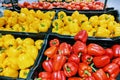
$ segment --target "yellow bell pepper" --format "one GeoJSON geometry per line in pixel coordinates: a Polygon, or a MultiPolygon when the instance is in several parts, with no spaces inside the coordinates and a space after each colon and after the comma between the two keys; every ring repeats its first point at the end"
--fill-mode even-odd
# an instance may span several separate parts
{"type": "Polygon", "coordinates": [[[21,53],[21,51],[16,49],[15,47],[11,47],[7,49],[6,52],[7,56],[10,57],[18,57],[21,53]]]}
{"type": "Polygon", "coordinates": [[[46,19],[48,19],[52,20],[53,19],[55,15],[55,11],[47,11],[44,15],[45,20],[46,19]]]}
{"type": "Polygon", "coordinates": [[[32,46],[27,46],[26,49],[26,53],[28,54],[35,60],[38,54],[38,50],[36,46],[30,45],[32,46]]]}
{"type": "Polygon", "coordinates": [[[97,37],[110,37],[110,31],[107,29],[103,27],[98,27],[98,28],[95,35],[97,37]]]}
{"type": "Polygon", "coordinates": [[[20,54],[18,58],[18,65],[20,69],[25,69],[30,67],[34,64],[34,60],[33,59],[29,54],[23,53],[24,54],[20,54]]]}
{"type": "Polygon", "coordinates": [[[4,61],[7,55],[5,55],[7,54],[3,52],[5,51],[4,48],[0,48],[0,63],[1,65],[4,61]]]}
{"type": "Polygon", "coordinates": [[[19,74],[19,78],[27,78],[28,74],[30,70],[28,69],[21,69],[19,74]]]}
{"type": "Polygon", "coordinates": [[[63,20],[57,19],[55,20],[54,20],[52,24],[54,28],[55,27],[57,26],[59,28],[63,27],[64,25],[62,21],[63,20]]]}
{"type": "Polygon", "coordinates": [[[92,30],[92,26],[90,22],[88,21],[84,22],[83,22],[81,26],[82,31],[83,30],[86,30],[88,32],[92,30]]]}
{"type": "Polygon", "coordinates": [[[11,10],[4,10],[4,12],[3,13],[5,17],[10,17],[12,12],[11,10]]]}
{"type": "Polygon", "coordinates": [[[71,16],[67,16],[63,18],[63,21],[65,25],[67,25],[74,20],[73,19],[71,16]]]}
{"type": "Polygon", "coordinates": [[[35,16],[39,19],[41,19],[39,20],[43,19],[44,13],[42,11],[38,10],[37,10],[35,14],[37,14],[35,16]]]}
{"type": "Polygon", "coordinates": [[[98,16],[92,16],[91,18],[90,16],[89,22],[90,22],[92,26],[97,26],[99,24],[99,20],[98,16]]]}
{"type": "Polygon", "coordinates": [[[93,36],[91,37],[95,36],[96,30],[95,28],[92,28],[92,30],[88,32],[88,36],[93,36]]]}
{"type": "Polygon", "coordinates": [[[29,14],[29,12],[28,8],[21,8],[20,13],[23,13],[27,15],[29,14]]]}
{"type": "Polygon", "coordinates": [[[79,12],[78,11],[74,11],[71,16],[72,16],[73,19],[78,19],[79,15],[79,12]]]}
{"type": "Polygon", "coordinates": [[[88,17],[86,15],[82,14],[80,14],[78,18],[78,20],[80,25],[84,22],[88,21],[88,17]]]}
{"type": "Polygon", "coordinates": [[[116,27],[115,26],[114,33],[114,37],[116,37],[120,36],[120,26],[116,27]]]}
{"type": "Polygon", "coordinates": [[[17,78],[18,76],[18,71],[13,69],[9,67],[5,68],[4,67],[3,74],[5,76],[17,78]]]}
{"type": "Polygon", "coordinates": [[[104,18],[103,20],[99,20],[99,26],[105,28],[107,28],[107,22],[104,18]]]}
{"type": "Polygon", "coordinates": [[[0,20],[0,27],[2,27],[6,24],[5,17],[1,17],[0,20]]]}
{"type": "Polygon", "coordinates": [[[48,30],[48,28],[47,23],[40,23],[38,27],[40,33],[41,32],[47,32],[48,30]]]}
{"type": "Polygon", "coordinates": [[[3,76],[3,69],[0,65],[0,76],[3,76]]]}
{"type": "Polygon", "coordinates": [[[65,12],[64,11],[60,11],[59,13],[58,11],[58,19],[62,19],[61,20],[65,17],[67,16],[65,12]]]}
{"type": "Polygon", "coordinates": [[[58,29],[57,25],[55,28],[52,28],[52,32],[55,33],[62,34],[60,33],[64,30],[62,28],[58,29]]]}
{"type": "Polygon", "coordinates": [[[43,40],[36,40],[35,43],[35,47],[36,45],[37,49],[41,49],[41,48],[43,44],[43,40]]]}
{"type": "Polygon", "coordinates": [[[3,45],[5,48],[8,48],[12,46],[12,47],[16,47],[17,45],[17,43],[15,39],[13,38],[15,37],[10,37],[10,35],[5,35],[3,39],[4,42],[3,45]]]}
{"type": "Polygon", "coordinates": [[[7,60],[9,61],[4,62],[4,66],[7,66],[15,70],[19,70],[18,63],[18,61],[17,57],[7,57],[6,61],[7,60]],[[5,63],[6,63],[6,64],[5,65],[5,63]]]}
{"type": "Polygon", "coordinates": [[[72,35],[72,33],[76,33],[80,31],[80,28],[78,24],[79,23],[71,22],[67,25],[69,26],[69,31],[72,35]]]}
{"type": "Polygon", "coordinates": [[[25,38],[23,41],[23,46],[34,45],[34,40],[31,38],[25,38]]]}
{"type": "Polygon", "coordinates": [[[110,30],[112,32],[116,26],[117,23],[114,21],[109,21],[107,25],[108,30],[110,30]]]}

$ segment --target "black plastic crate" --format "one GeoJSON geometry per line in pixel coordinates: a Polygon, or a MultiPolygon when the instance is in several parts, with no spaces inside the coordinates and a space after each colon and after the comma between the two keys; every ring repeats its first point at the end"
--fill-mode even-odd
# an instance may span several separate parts
{"type": "MultiPolygon", "coordinates": [[[[38,52],[38,54],[33,65],[29,68],[31,70],[37,66],[39,58],[41,57],[41,52],[45,45],[46,35],[48,35],[44,33],[42,34],[31,34],[33,33],[29,34],[25,34],[27,35],[20,33],[15,33],[17,32],[12,33],[8,32],[0,32],[0,35],[5,35],[9,34],[13,35],[15,39],[18,37],[20,37],[22,39],[28,38],[32,38],[34,41],[39,40],[37,39],[43,40],[43,44],[41,48],[38,52]]],[[[29,72],[26,79],[17,77],[18,78],[14,78],[5,76],[0,76],[0,80],[26,80],[29,76],[28,75],[30,74],[30,70],[29,72]]]]}
{"type": "MultiPolygon", "coordinates": [[[[46,43],[45,41],[46,44],[42,50],[41,53],[42,55],[38,61],[38,65],[33,69],[31,71],[28,78],[26,79],[28,80],[32,80],[38,77],[39,72],[45,71],[44,70],[42,67],[42,63],[45,59],[46,60],[47,57],[44,55],[45,50],[49,47],[49,41],[55,38],[59,39],[61,44],[61,42],[66,42],[72,45],[73,45],[75,41],[74,38],[74,37],[69,36],[65,36],[57,34],[54,34],[52,33],[48,35],[47,38],[46,43]]],[[[110,40],[102,39],[97,39],[97,40],[92,38],[88,38],[87,42],[87,46],[89,43],[95,43],[100,45],[105,48],[111,47],[112,45],[116,44],[120,44],[120,39],[115,40],[109,39],[110,40]]],[[[120,80],[120,76],[119,74],[116,80],[120,80]]]]}

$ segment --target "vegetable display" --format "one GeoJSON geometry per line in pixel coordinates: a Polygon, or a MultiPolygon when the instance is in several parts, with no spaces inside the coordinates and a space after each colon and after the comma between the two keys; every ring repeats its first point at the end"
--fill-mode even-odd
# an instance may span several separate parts
{"type": "Polygon", "coordinates": [[[19,2],[18,6],[22,8],[37,9],[45,9],[49,10],[55,8],[61,8],[69,10],[103,10],[104,4],[103,2],[99,1],[89,1],[91,2],[87,1],[89,2],[85,1],[77,2],[72,1],[68,3],[69,2],[52,2],[54,3],[44,1],[42,2],[43,1],[38,2],[34,2],[30,3],[26,1],[25,2],[21,4],[19,2]]]}
{"type": "MultiPolygon", "coordinates": [[[[116,21],[114,16],[111,14],[106,14],[102,13],[104,14],[89,16],[88,18],[88,16],[77,11],[75,11],[72,13],[67,12],[63,11],[59,11],[57,14],[57,19],[55,19],[52,23],[53,29],[52,27],[52,32],[55,33],[61,34],[64,35],[68,35],[75,36],[78,32],[82,30],[86,30],[88,34],[89,37],[100,37],[107,38],[116,37],[120,36],[120,31],[119,33],[120,27],[120,23],[116,21]]],[[[81,35],[80,35],[83,40],[88,36],[83,32],[83,35],[81,35]],[[85,37],[83,38],[82,36],[83,36],[85,37]]],[[[76,39],[74,40],[76,40],[78,36],[74,38],[76,39]]]]}
{"type": "Polygon", "coordinates": [[[24,38],[18,37],[17,38],[10,34],[5,34],[7,35],[0,35],[0,76],[10,77],[15,78],[27,78],[29,72],[32,66],[34,65],[35,61],[37,58],[39,51],[41,48],[43,44],[43,40],[40,39],[36,40],[33,39],[28,37],[24,38]],[[39,48],[38,46],[39,44],[39,48]]]}
{"type": "MultiPolygon", "coordinates": [[[[84,38],[85,34],[84,36],[81,35],[83,35],[84,34],[76,34],[74,38],[73,37],[74,41],[76,41],[72,44],[70,44],[64,41],[63,42],[59,39],[55,38],[59,44],[57,47],[57,52],[51,52],[50,54],[54,55],[52,56],[46,55],[46,51],[50,48],[51,48],[51,44],[48,44],[48,46],[45,51],[44,54],[47,59],[43,61],[41,67],[37,67],[39,68],[43,67],[43,70],[38,73],[40,74],[46,72],[51,73],[48,80],[50,79],[55,80],[90,80],[116,80],[116,79],[120,72],[120,68],[119,63],[120,61],[119,56],[113,56],[114,52],[113,50],[115,50],[119,55],[119,46],[120,44],[115,44],[110,47],[106,47],[106,48],[96,43],[87,43],[87,39],[85,36],[85,40],[84,38]],[[78,37],[78,36],[82,36],[83,37],[79,39],[75,39],[75,37],[78,37]],[[68,44],[72,46],[69,48],[68,46],[66,49],[66,45],[68,45],[68,44]],[[63,46],[60,46],[64,44],[64,48],[63,46]],[[108,54],[112,54],[112,58],[111,55],[108,54]]],[[[39,76],[34,80],[41,79],[45,79],[39,76]]],[[[86,34],[87,34],[87,31],[81,31],[77,33],[85,32],[83,33],[86,34]]],[[[51,43],[51,41],[54,41],[54,37],[53,39],[50,39],[48,43],[51,43]]],[[[52,46],[56,47],[56,44],[52,46]]]]}
{"type": "Polygon", "coordinates": [[[4,16],[0,17],[0,30],[6,31],[10,31],[23,32],[39,33],[40,32],[47,32],[51,25],[51,22],[55,15],[55,11],[41,12],[43,11],[38,10],[35,12],[34,10],[30,10],[26,8],[21,8],[20,13],[16,12],[18,11],[4,10],[3,15],[4,16]]]}

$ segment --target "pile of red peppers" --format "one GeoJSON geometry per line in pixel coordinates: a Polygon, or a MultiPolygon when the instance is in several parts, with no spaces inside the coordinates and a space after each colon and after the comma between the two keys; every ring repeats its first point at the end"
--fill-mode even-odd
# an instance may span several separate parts
{"type": "Polygon", "coordinates": [[[119,74],[120,70],[120,45],[118,44],[114,44],[112,47],[108,48],[104,48],[101,46],[95,43],[89,43],[87,46],[86,44],[88,36],[87,32],[84,30],[81,31],[75,35],[74,39],[75,41],[73,45],[69,44],[66,42],[64,42],[60,43],[60,40],[56,38],[52,40],[50,40],[49,45],[50,47],[45,50],[44,55],[47,56],[47,59],[42,62],[42,68],[45,70],[41,72],[39,72],[38,77],[37,79],[44,80],[116,80],[116,78],[119,74]]]}

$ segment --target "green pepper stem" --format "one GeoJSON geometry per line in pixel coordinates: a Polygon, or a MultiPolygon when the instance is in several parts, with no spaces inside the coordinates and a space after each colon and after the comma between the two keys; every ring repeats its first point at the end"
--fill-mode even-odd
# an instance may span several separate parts
{"type": "Polygon", "coordinates": [[[66,68],[67,72],[70,72],[71,70],[67,65],[66,68]]]}
{"type": "Polygon", "coordinates": [[[78,55],[79,59],[80,58],[82,54],[81,51],[78,55]]]}
{"type": "Polygon", "coordinates": [[[47,57],[46,60],[49,60],[49,57],[47,57]]]}
{"type": "Polygon", "coordinates": [[[84,73],[88,75],[89,76],[91,76],[91,74],[88,70],[84,70],[84,73]]]}
{"type": "Polygon", "coordinates": [[[93,58],[91,57],[86,60],[89,62],[91,62],[93,58]]]}
{"type": "Polygon", "coordinates": [[[93,67],[94,65],[94,64],[93,62],[90,66],[95,73],[96,71],[97,70],[93,67]]]}

